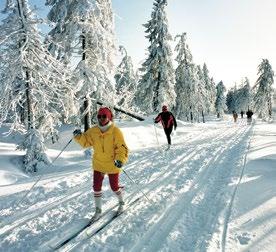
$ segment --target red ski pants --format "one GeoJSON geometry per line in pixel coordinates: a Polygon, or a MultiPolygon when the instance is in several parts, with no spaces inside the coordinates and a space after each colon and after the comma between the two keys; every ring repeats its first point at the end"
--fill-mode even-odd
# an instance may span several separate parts
{"type": "MultiPolygon", "coordinates": [[[[102,184],[104,177],[105,174],[97,171],[94,171],[93,178],[93,186],[94,192],[100,192],[102,187],[102,184]]],[[[112,191],[117,192],[121,187],[119,185],[119,173],[115,173],[117,174],[108,174],[110,186],[112,190],[112,191]]]]}

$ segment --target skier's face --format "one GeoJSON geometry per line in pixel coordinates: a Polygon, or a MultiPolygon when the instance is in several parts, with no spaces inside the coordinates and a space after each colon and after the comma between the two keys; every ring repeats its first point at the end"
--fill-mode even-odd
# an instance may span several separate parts
{"type": "Polygon", "coordinates": [[[106,125],[109,121],[109,120],[106,114],[98,114],[98,116],[97,116],[99,124],[102,126],[106,125]]]}

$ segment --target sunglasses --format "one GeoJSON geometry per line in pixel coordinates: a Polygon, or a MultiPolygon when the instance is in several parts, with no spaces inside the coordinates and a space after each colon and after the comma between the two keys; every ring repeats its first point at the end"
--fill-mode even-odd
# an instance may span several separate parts
{"type": "Polygon", "coordinates": [[[97,118],[100,119],[106,119],[108,117],[105,115],[98,115],[97,118]]]}

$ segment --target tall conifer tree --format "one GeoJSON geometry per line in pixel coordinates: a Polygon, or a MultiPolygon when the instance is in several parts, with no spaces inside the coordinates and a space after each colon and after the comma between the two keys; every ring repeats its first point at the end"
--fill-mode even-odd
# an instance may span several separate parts
{"type": "Polygon", "coordinates": [[[136,75],[134,71],[132,61],[130,55],[129,57],[126,50],[123,46],[119,46],[119,51],[122,53],[123,57],[121,61],[116,70],[115,78],[116,84],[115,83],[116,90],[117,96],[118,94],[118,99],[117,104],[120,106],[124,106],[122,107],[127,108],[131,107],[134,96],[137,86],[137,82],[136,75]]]}
{"type": "MultiPolygon", "coordinates": [[[[99,1],[93,0],[73,0],[69,1],[59,0],[47,0],[46,4],[52,6],[47,18],[54,23],[55,27],[50,31],[48,39],[50,43],[50,51],[58,58],[69,64],[72,60],[72,57],[77,50],[78,54],[81,59],[75,70],[73,81],[78,90],[77,95],[81,100],[81,105],[86,112],[85,121],[85,131],[90,125],[91,117],[90,108],[92,106],[91,101],[102,100],[105,102],[113,103],[114,90],[114,57],[115,53],[114,30],[114,24],[111,0],[103,0],[99,1]]],[[[94,112],[96,105],[94,103],[94,112]]]]}
{"type": "Polygon", "coordinates": [[[169,35],[167,16],[165,10],[167,4],[167,0],[154,0],[154,5],[150,20],[144,25],[147,35],[145,37],[149,39],[150,45],[148,48],[148,57],[142,65],[141,71],[142,73],[142,77],[139,83],[135,100],[136,104],[145,112],[157,112],[163,104],[171,106],[175,105],[175,98],[174,83],[175,85],[174,71],[172,63],[172,52],[169,43],[172,39],[170,33],[169,35]]]}
{"type": "Polygon", "coordinates": [[[66,81],[68,77],[63,65],[56,60],[48,51],[42,43],[38,30],[36,26],[40,21],[33,13],[29,7],[27,0],[8,0],[4,11],[7,16],[2,22],[0,27],[3,40],[0,44],[0,51],[2,56],[1,73],[1,94],[0,105],[1,109],[0,118],[0,125],[6,120],[12,121],[11,130],[17,130],[23,132],[25,137],[23,142],[19,146],[20,149],[26,150],[26,154],[24,158],[24,166],[27,171],[35,171],[40,162],[49,163],[44,151],[44,137],[54,137],[57,133],[55,128],[60,122],[61,116],[65,114],[66,104],[70,97],[71,87],[66,81]]]}
{"type": "Polygon", "coordinates": [[[270,64],[268,60],[267,59],[263,59],[261,63],[258,67],[258,72],[259,76],[256,83],[255,87],[257,91],[254,97],[254,106],[255,110],[259,117],[264,119],[267,118],[271,118],[272,116],[272,99],[273,91],[272,86],[274,82],[274,73],[270,64]]]}
{"type": "Polygon", "coordinates": [[[226,90],[226,89],[222,81],[221,81],[217,84],[216,88],[217,92],[215,93],[217,94],[215,104],[215,108],[217,113],[217,117],[219,118],[223,116],[226,109],[226,99],[224,94],[226,90]]]}
{"type": "Polygon", "coordinates": [[[176,83],[175,88],[177,97],[176,100],[175,112],[177,117],[180,119],[184,119],[189,121],[193,121],[195,114],[197,114],[197,89],[198,81],[197,69],[192,60],[192,55],[188,46],[186,42],[186,32],[181,35],[175,37],[180,39],[177,44],[175,49],[177,53],[176,62],[177,60],[178,65],[176,69],[176,83]]]}
{"type": "Polygon", "coordinates": [[[216,87],[214,82],[209,75],[209,71],[207,67],[206,63],[204,63],[203,68],[203,73],[206,92],[206,110],[209,115],[212,112],[214,112],[214,107],[216,96],[216,87]]]}

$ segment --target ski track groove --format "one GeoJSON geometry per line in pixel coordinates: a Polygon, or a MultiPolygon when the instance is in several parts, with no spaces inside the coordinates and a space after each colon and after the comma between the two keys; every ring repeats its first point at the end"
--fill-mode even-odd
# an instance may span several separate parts
{"type": "MultiPolygon", "coordinates": [[[[191,143],[189,142],[181,148],[177,149],[169,150],[174,152],[178,151],[180,153],[179,154],[173,155],[177,157],[172,161],[174,162],[182,160],[182,163],[184,163],[183,160],[188,160],[188,161],[193,158],[201,152],[201,151],[207,149],[205,148],[211,144],[209,143],[203,143],[202,139],[200,140],[201,144],[202,145],[199,144],[197,140],[196,140],[191,143]]],[[[172,174],[176,171],[178,171],[179,167],[177,166],[173,168],[175,169],[165,170],[161,171],[158,163],[157,168],[158,169],[157,174],[155,174],[156,178],[153,180],[144,182],[145,186],[150,186],[148,192],[149,190],[149,192],[157,186],[152,185],[154,181],[158,181],[157,187],[159,185],[160,177],[163,178],[165,175],[165,178],[169,177],[172,174]],[[152,187],[150,185],[151,183],[152,187]]],[[[232,131],[232,129],[229,129],[221,135],[217,136],[215,139],[216,141],[224,138],[228,133],[232,131]]],[[[157,152],[156,152],[148,156],[148,155],[144,158],[151,160],[153,156],[156,156],[157,152]]],[[[217,132],[214,132],[207,134],[207,137],[212,137],[217,134],[215,133],[217,132]]],[[[137,177],[137,173],[136,175],[135,173],[133,177],[137,177]]],[[[162,160],[161,164],[162,166],[163,164],[163,160],[162,160]]],[[[139,182],[142,184],[143,180],[139,182]]],[[[201,137],[203,136],[198,136],[201,137]]],[[[151,176],[153,175],[152,173],[151,176]]]]}
{"type": "MultiPolygon", "coordinates": [[[[186,152],[182,155],[180,159],[188,160],[194,157],[201,150],[207,148],[205,147],[211,144],[209,143],[205,143],[200,146],[199,145],[197,139],[203,138],[202,137],[202,135],[199,135],[193,140],[192,145],[189,141],[185,146],[185,150],[187,149],[191,149],[188,153],[186,152]],[[192,146],[193,148],[190,147],[192,146]],[[185,156],[184,158],[182,157],[185,156]]],[[[158,175],[158,177],[150,182],[147,186],[147,189],[145,193],[148,194],[154,190],[155,188],[159,188],[160,182],[160,175],[158,175]]],[[[178,170],[178,167],[176,167],[169,172],[166,170],[162,172],[161,177],[163,181],[168,179],[167,178],[171,176],[174,172],[178,170]]],[[[70,251],[80,245],[78,242],[77,245],[72,244],[67,246],[65,251],[70,251]]],[[[230,128],[226,131],[222,133],[224,134],[217,136],[217,139],[223,139],[232,129],[230,128]]],[[[155,151],[153,154],[151,150],[150,154],[151,153],[150,155],[145,155],[145,159],[150,159],[157,154],[156,153],[155,151]]],[[[206,131],[209,133],[206,133],[207,137],[212,137],[217,134],[215,133],[217,132],[210,132],[206,131]]],[[[138,191],[137,189],[133,194],[137,193],[138,191]]],[[[181,148],[180,152],[183,152],[183,149],[181,148]]],[[[167,181],[168,185],[171,182],[167,181]]],[[[202,139],[199,141],[202,142],[202,139]]]]}
{"type": "Polygon", "coordinates": [[[253,123],[250,130],[252,131],[252,133],[248,142],[246,151],[245,155],[243,159],[243,166],[241,171],[240,176],[236,185],[233,191],[229,205],[227,210],[226,211],[224,219],[224,223],[223,228],[221,240],[221,251],[224,252],[225,252],[226,246],[226,241],[228,228],[228,224],[231,216],[234,200],[238,189],[244,174],[245,168],[247,162],[247,158],[248,152],[250,148],[250,145],[254,135],[254,129],[253,127],[254,123],[253,123]]]}
{"type": "MultiPolygon", "coordinates": [[[[174,168],[169,171],[167,170],[163,171],[163,172],[160,180],[160,177],[150,182],[147,186],[147,193],[150,194],[155,194],[157,193],[152,190],[156,189],[160,189],[160,183],[164,188],[164,185],[171,184],[171,182],[168,178],[173,174],[178,172],[179,168],[180,165],[183,165],[183,161],[182,163],[174,168]],[[168,175],[163,178],[164,174],[168,175]]],[[[216,137],[212,140],[218,144],[211,144],[211,145],[212,146],[219,145],[215,147],[217,148],[222,144],[217,140],[221,139],[225,139],[223,138],[228,135],[229,132],[232,132],[233,134],[237,131],[235,129],[234,133],[233,133],[233,129],[229,127],[227,131],[223,131],[221,134],[217,134],[217,132],[213,132],[212,134],[207,134],[211,137],[215,135],[216,137]]],[[[200,147],[197,143],[194,149],[189,152],[188,157],[185,157],[184,160],[194,158],[201,150],[206,148],[206,146],[210,145],[210,144],[203,143],[200,147]]],[[[198,172],[198,171],[207,166],[211,164],[212,158],[208,163],[204,165],[199,169],[195,171],[195,170],[191,168],[187,170],[184,171],[189,172],[191,172],[186,175],[184,181],[188,177],[190,177],[198,172]]],[[[145,235],[145,240],[152,240],[152,234],[148,235],[145,235]]],[[[228,148],[224,148],[224,151],[219,155],[222,155],[227,149],[228,148]]],[[[181,148],[182,149],[178,149],[178,151],[183,153],[183,149],[181,148]]],[[[201,139],[201,143],[206,141],[205,140],[207,139],[201,139]]],[[[193,161],[189,161],[189,163],[192,163],[196,160],[191,160],[193,161]]],[[[216,157],[214,154],[213,156],[214,160],[216,157]]],[[[186,152],[183,156],[187,155],[187,153],[186,152]]],[[[178,156],[175,153],[174,154],[174,156],[178,156]]],[[[155,232],[155,229],[153,229],[153,232],[155,232]]],[[[140,242],[140,240],[138,244],[142,244],[140,242]]],[[[238,130],[241,128],[236,129],[238,130]]],[[[191,146],[190,144],[188,147],[191,146]]],[[[157,228],[160,229],[160,227],[157,228]]]]}
{"type": "MultiPolygon", "coordinates": [[[[208,146],[216,148],[219,146],[219,143],[205,143],[206,139],[212,139],[213,142],[218,142],[230,133],[229,132],[235,133],[232,128],[228,126],[227,129],[220,134],[216,131],[221,131],[220,128],[205,132],[203,128],[200,132],[192,133],[184,137],[182,141],[186,141],[185,145],[176,144],[174,149],[170,150],[170,155],[176,157],[175,159],[171,158],[177,165],[172,169],[168,165],[167,169],[150,174],[149,182],[146,178],[140,181],[140,184],[144,183],[146,188],[144,189],[148,195],[152,194],[155,189],[159,190],[161,185],[163,186],[171,183],[169,178],[173,175],[179,172],[179,168],[187,163],[188,163],[186,168],[183,180],[184,181],[190,177],[194,179],[195,174],[201,171],[205,166],[205,170],[211,163],[214,159],[208,160],[207,166],[205,163],[200,169],[192,170],[192,168],[189,169],[189,164],[197,161],[204,160],[201,156],[197,159],[193,159],[203,150],[208,146]],[[151,180],[155,175],[157,177],[151,180]],[[211,138],[215,136],[215,139],[211,138]],[[182,146],[179,149],[178,146],[182,146]],[[178,154],[182,153],[182,155],[178,154]]],[[[26,211],[10,219],[6,224],[11,226],[9,227],[0,227],[0,235],[2,236],[13,229],[21,225],[33,220],[42,214],[65,202],[69,202],[72,200],[77,198],[84,193],[88,193],[88,186],[86,181],[86,184],[72,190],[65,195],[57,199],[45,208],[45,204],[41,208],[34,213],[30,213],[26,211]]],[[[158,154],[158,150],[154,151],[150,150],[141,152],[142,159],[138,158],[135,162],[131,163],[127,166],[127,171],[132,171],[136,167],[136,163],[142,164],[144,159],[146,163],[158,154]],[[143,155],[148,152],[148,155],[143,155]]],[[[158,234],[152,235],[150,230],[154,232],[159,229],[152,228],[144,234],[142,238],[144,240],[150,239],[152,242],[157,235],[158,234]]],[[[161,236],[169,233],[175,223],[173,223],[174,219],[166,220],[168,223],[166,230],[161,236]]],[[[195,182],[200,181],[200,177],[193,182],[190,188],[195,187],[195,182]]],[[[194,197],[196,192],[185,200],[189,205],[189,199],[194,197]]],[[[179,202],[177,209],[181,207],[183,203],[179,202]]],[[[62,180],[62,175],[54,181],[62,180]]],[[[48,183],[53,182],[50,177],[44,178],[50,180],[48,183]]],[[[140,241],[136,245],[136,247],[142,246],[140,241]]],[[[184,199],[188,193],[186,191],[183,195],[184,199]]],[[[163,156],[165,159],[168,153],[164,153],[163,156]]],[[[212,153],[215,161],[215,159],[216,153],[212,153]]],[[[133,249],[132,251],[135,251],[135,245],[133,249]]],[[[226,147],[224,151],[228,151],[226,147]]],[[[218,155],[221,156],[224,152],[218,155]]],[[[137,193],[134,190],[133,194],[137,193]]],[[[39,203],[37,201],[34,205],[39,203]]],[[[128,196],[132,195],[131,192],[128,196]]],[[[176,213],[181,211],[177,210],[176,213]]],[[[165,219],[165,216],[161,217],[165,219]]],[[[152,249],[155,249],[154,245],[152,249]]]]}
{"type": "MultiPolygon", "coordinates": [[[[199,144],[189,145],[185,148],[181,149],[183,148],[176,150],[181,153],[182,153],[182,155],[176,154],[174,152],[176,159],[175,157],[174,161],[182,161],[181,164],[176,165],[173,169],[169,168],[169,172],[167,169],[158,174],[157,178],[156,179],[151,181],[148,185],[148,190],[146,191],[150,192],[154,189],[158,187],[159,187],[161,181],[160,178],[162,178],[162,187],[165,183],[167,185],[171,183],[171,182],[168,178],[172,176],[174,173],[179,171],[179,166],[185,164],[185,160],[186,161],[190,162],[190,160],[195,161],[193,158],[200,153],[201,153],[201,151],[207,149],[205,148],[211,144],[209,143],[204,143],[200,145],[199,144]],[[189,152],[186,151],[189,150],[189,152]],[[153,182],[158,182],[156,183],[153,182]]],[[[223,135],[218,136],[215,140],[218,142],[217,140],[222,139],[228,134],[228,131],[227,131],[223,133],[223,135]]],[[[188,168],[192,166],[186,165],[188,166],[186,172],[192,172],[199,171],[192,168],[188,168]]],[[[192,176],[190,175],[192,174],[187,174],[183,180],[185,181],[188,175],[192,176]]]]}
{"type": "Polygon", "coordinates": [[[76,197],[83,196],[84,193],[88,193],[87,191],[90,187],[91,186],[87,183],[82,186],[74,189],[67,193],[67,195],[63,196],[60,197],[53,202],[47,205],[47,207],[46,208],[44,204],[41,208],[37,209],[30,213],[29,211],[21,213],[19,211],[19,214],[15,217],[8,219],[0,229],[0,237],[8,233],[8,232],[21,225],[23,225],[30,221],[32,221],[40,215],[41,215],[50,210],[58,206],[59,205],[74,199],[76,199],[76,197]]]}
{"type": "MultiPolygon", "coordinates": [[[[90,228],[95,228],[94,225],[91,226],[85,229],[77,236],[70,241],[62,247],[57,250],[58,251],[66,251],[66,252],[74,250],[72,249],[77,249],[84,241],[92,239],[93,237],[97,235],[98,234],[95,234],[90,237],[84,236],[86,237],[81,237],[85,232],[86,234],[86,230],[90,228]]],[[[105,218],[106,217],[107,217],[106,220],[103,220],[99,219],[100,223],[98,222],[95,223],[95,225],[101,226],[101,224],[103,224],[108,221],[109,221],[108,217],[108,213],[109,213],[117,206],[113,206],[115,207],[112,207],[103,213],[105,218]]],[[[136,192],[134,192],[130,194],[126,198],[125,200],[128,201],[128,199],[130,199],[129,202],[131,202],[132,197],[138,193],[136,192]]],[[[138,198],[141,197],[143,196],[138,196],[138,198]]],[[[117,217],[120,218],[121,216],[117,217]]],[[[116,220],[115,221],[116,223],[116,220]]]]}
{"type": "MultiPolygon", "coordinates": [[[[223,166],[224,162],[226,164],[230,161],[229,158],[235,156],[230,154],[222,159],[223,163],[216,162],[215,164],[219,170],[216,174],[210,172],[210,180],[208,177],[209,183],[203,185],[204,192],[207,192],[207,194],[204,198],[204,203],[202,208],[197,207],[195,211],[191,208],[190,213],[196,212],[197,211],[199,216],[204,220],[204,227],[201,231],[201,235],[197,241],[197,246],[194,248],[200,251],[206,251],[208,248],[208,246],[213,237],[212,236],[220,224],[221,220],[219,219],[222,218],[225,223],[225,217],[224,213],[227,206],[227,202],[231,196],[231,192],[222,190],[221,188],[225,188],[232,182],[231,180],[232,176],[231,175],[236,169],[240,170],[242,168],[238,164],[234,164],[231,170],[227,165],[223,166]],[[198,211],[203,208],[210,213],[207,217],[204,213],[202,217],[202,211],[198,211]],[[214,203],[210,206],[208,203],[213,199],[215,199],[214,203]],[[215,204],[216,208],[211,207],[215,204]],[[216,175],[212,178],[212,174],[216,175]],[[210,188],[212,190],[206,190],[210,188]]],[[[237,141],[236,139],[233,146],[230,146],[228,153],[236,153],[236,150],[241,148],[245,150],[244,146],[240,146],[239,144],[241,140],[237,141]]],[[[238,137],[242,139],[247,138],[251,131],[247,130],[238,137]]],[[[239,156],[238,161],[242,160],[244,156],[239,156]]],[[[190,227],[194,226],[191,223],[190,227]]]]}
{"type": "MultiPolygon", "coordinates": [[[[214,163],[219,162],[219,158],[228,150],[228,146],[233,143],[240,137],[239,133],[235,138],[235,139],[230,142],[227,147],[223,148],[217,157],[217,153],[213,154],[213,159],[209,160],[207,165],[203,165],[200,169],[205,168],[203,172],[199,173],[195,180],[190,187],[189,191],[184,193],[181,197],[177,199],[178,203],[176,206],[173,202],[169,208],[173,213],[169,215],[163,214],[157,223],[152,226],[143,236],[139,238],[139,242],[131,249],[131,251],[157,251],[163,243],[161,245],[160,240],[164,241],[171,230],[181,215],[183,215],[183,205],[189,205],[193,198],[195,198],[197,194],[201,192],[201,188],[196,188],[197,183],[206,179],[212,171],[210,171],[210,166],[216,164],[214,163]],[[150,241],[146,250],[145,249],[144,245],[148,243],[150,241]],[[175,216],[171,219],[170,216],[175,216]],[[190,190],[194,188],[196,190],[190,190]],[[162,225],[159,224],[162,223],[162,225]]],[[[242,130],[242,134],[249,129],[242,130]]],[[[205,187],[209,187],[209,184],[206,184],[205,187]]],[[[234,130],[234,135],[236,132],[234,130]]]]}
{"type": "MultiPolygon", "coordinates": [[[[40,210],[37,208],[43,208],[50,203],[46,202],[52,197],[56,197],[55,195],[53,196],[45,195],[46,201],[42,198],[41,201],[33,203],[34,204],[29,204],[27,208],[22,204],[26,202],[25,201],[24,199],[20,205],[22,206],[17,209],[15,209],[17,212],[7,216],[2,216],[11,221],[6,221],[6,223],[11,222],[13,222],[20,217],[21,219],[25,212],[25,215],[29,215],[32,210],[32,208],[35,208],[35,211],[40,210]],[[45,202],[45,204],[40,204],[41,202],[45,202]],[[20,212],[19,214],[17,213],[20,212]]],[[[25,199],[27,199],[35,194],[38,189],[45,187],[45,185],[58,181],[63,182],[67,181],[69,176],[79,176],[80,173],[86,173],[89,171],[81,171],[76,175],[76,172],[70,172],[63,176],[59,175],[59,178],[52,179],[50,178],[54,176],[53,175],[45,177],[43,177],[43,180],[39,181],[39,186],[34,187],[32,191],[34,191],[25,199]],[[47,180],[51,180],[48,183],[47,180]]],[[[69,193],[67,190],[66,193],[67,195],[75,192],[81,187],[77,184],[76,186],[69,188],[69,193]]],[[[18,196],[19,199],[13,202],[15,206],[20,201],[22,196],[18,196]]],[[[35,176],[31,182],[20,183],[23,184],[32,183],[36,180],[37,176],[36,177],[35,176]]],[[[25,194],[23,193],[29,189],[25,189],[20,191],[21,194],[25,194]]],[[[59,202],[60,198],[64,199],[64,196],[60,197],[58,197],[58,199],[54,200],[59,202]]],[[[2,211],[6,210],[10,207],[6,207],[0,210],[2,211]]],[[[51,193],[55,190],[51,190],[53,191],[48,192],[49,195],[51,193]]],[[[0,225],[0,231],[3,226],[4,225],[0,225]]]]}

